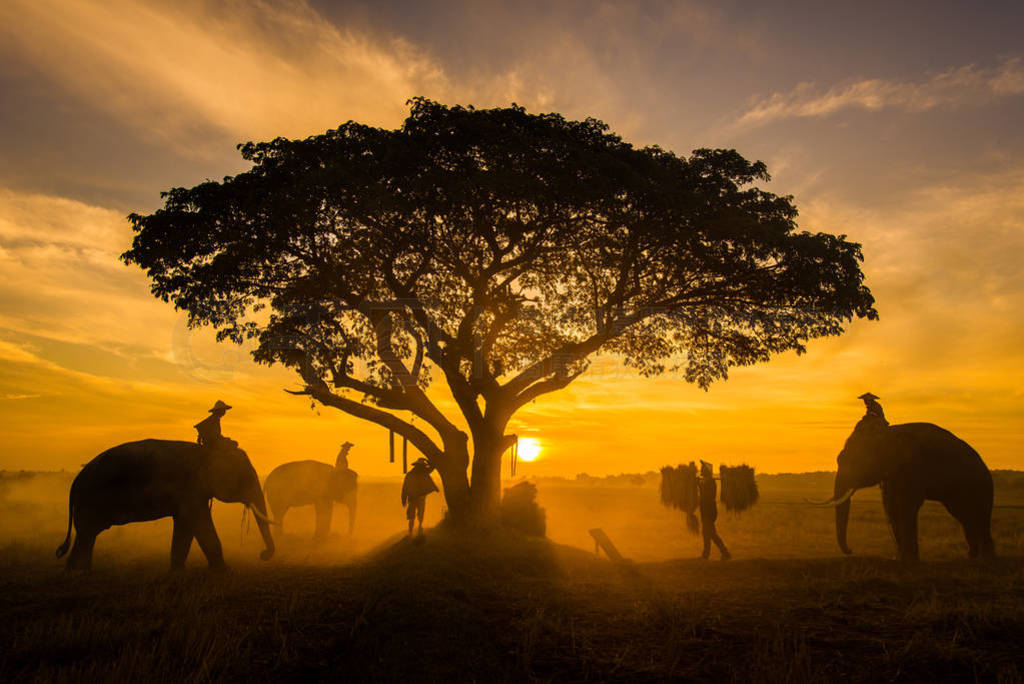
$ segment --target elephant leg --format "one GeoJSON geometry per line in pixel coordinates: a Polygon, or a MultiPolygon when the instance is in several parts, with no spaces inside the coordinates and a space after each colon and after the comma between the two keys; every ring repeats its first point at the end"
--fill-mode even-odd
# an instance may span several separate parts
{"type": "Polygon", "coordinates": [[[284,520],[286,515],[290,508],[290,507],[285,505],[280,507],[280,512],[279,513],[275,510],[274,514],[274,518],[278,523],[279,533],[283,538],[284,534],[284,520]]]}
{"type": "Polygon", "coordinates": [[[895,514],[894,510],[895,504],[893,497],[892,491],[887,482],[883,481],[880,486],[883,507],[893,540],[896,545],[898,554],[901,547],[900,534],[895,521],[895,514]]]}
{"type": "Polygon", "coordinates": [[[193,530],[195,538],[208,561],[210,568],[214,570],[225,570],[226,566],[223,556],[222,546],[213,523],[209,510],[203,504],[202,511],[196,514],[193,530]]]}
{"type": "Polygon", "coordinates": [[[333,501],[329,500],[320,500],[315,503],[316,525],[314,536],[314,541],[323,541],[329,534],[333,509],[333,501]]]}
{"type": "Polygon", "coordinates": [[[962,525],[968,546],[969,558],[994,557],[994,546],[991,536],[991,510],[989,506],[979,507],[968,501],[956,499],[951,501],[943,501],[944,505],[953,517],[957,519],[962,525]]]}
{"type": "Polygon", "coordinates": [[[173,520],[173,527],[171,547],[171,566],[172,570],[177,570],[184,569],[186,560],[190,550],[194,536],[192,525],[176,515],[173,520]]]}
{"type": "Polygon", "coordinates": [[[909,500],[897,500],[893,528],[897,539],[899,560],[907,562],[912,561],[917,561],[919,557],[918,538],[918,514],[923,501],[909,500]]]}
{"type": "Polygon", "coordinates": [[[903,559],[908,541],[908,530],[904,519],[906,515],[906,503],[897,493],[890,483],[883,481],[880,486],[883,506],[896,548],[898,558],[903,559]]]}
{"type": "Polygon", "coordinates": [[[83,531],[78,528],[67,562],[67,568],[70,570],[82,570],[87,571],[91,570],[92,555],[97,533],[90,530],[83,531]]]}
{"type": "Polygon", "coordinates": [[[991,532],[991,514],[992,506],[989,502],[976,515],[973,520],[978,547],[978,555],[982,558],[995,558],[994,543],[991,532]]]}
{"type": "Polygon", "coordinates": [[[274,520],[278,522],[279,533],[283,535],[283,521],[286,513],[287,513],[289,506],[275,497],[268,495],[267,500],[270,512],[274,520]]]}
{"type": "Polygon", "coordinates": [[[347,501],[348,513],[349,511],[348,520],[348,533],[351,537],[353,533],[357,509],[357,503],[354,496],[347,501]]]}

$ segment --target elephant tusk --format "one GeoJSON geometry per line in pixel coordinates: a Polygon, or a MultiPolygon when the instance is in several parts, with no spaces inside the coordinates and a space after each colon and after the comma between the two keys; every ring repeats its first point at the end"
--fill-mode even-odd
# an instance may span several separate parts
{"type": "Polygon", "coordinates": [[[833,497],[829,500],[817,502],[805,499],[806,503],[817,506],[821,506],[834,507],[840,505],[848,500],[852,497],[856,490],[855,488],[851,488],[839,498],[833,497]]]}
{"type": "Polygon", "coordinates": [[[270,518],[266,516],[253,506],[247,503],[247,508],[249,508],[253,515],[264,522],[268,524],[275,525],[280,525],[281,523],[270,518]]]}

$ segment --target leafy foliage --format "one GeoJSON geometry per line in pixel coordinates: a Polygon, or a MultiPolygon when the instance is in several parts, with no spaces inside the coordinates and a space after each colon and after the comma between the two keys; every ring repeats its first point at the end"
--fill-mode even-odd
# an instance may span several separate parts
{"type": "MultiPolygon", "coordinates": [[[[763,162],[748,162],[735,151],[702,149],[685,158],[656,147],[634,149],[597,120],[569,121],[556,114],[531,115],[519,107],[479,110],[416,99],[402,128],[388,131],[352,122],[305,140],[282,139],[239,146],[251,169],[231,178],[165,192],[165,207],[149,215],[129,216],[138,235],[122,259],[147,269],[154,294],[187,311],[193,324],[211,324],[225,340],[256,340],[255,360],[295,367],[314,398],[414,436],[407,423],[389,423],[388,409],[411,410],[439,431],[446,446],[455,427],[425,397],[432,371],[443,374],[478,443],[499,437],[518,406],[571,383],[594,353],[615,353],[644,376],[672,371],[705,388],[735,365],[753,364],[785,350],[802,351],[810,338],[839,334],[853,317],[876,318],[872,297],[863,283],[861,247],[839,236],[798,231],[793,199],[763,191],[753,183],[770,180],[763,162]],[[353,402],[344,397],[350,390],[369,401],[353,402]]],[[[431,455],[421,433],[417,446],[431,455]]]]}

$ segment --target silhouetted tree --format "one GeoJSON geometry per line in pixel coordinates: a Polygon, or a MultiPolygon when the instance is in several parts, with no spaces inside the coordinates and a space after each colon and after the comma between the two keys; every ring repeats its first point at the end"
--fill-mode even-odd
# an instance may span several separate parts
{"type": "Polygon", "coordinates": [[[191,325],[212,325],[221,339],[256,341],[255,360],[295,368],[312,400],[396,431],[409,439],[437,467],[454,520],[493,516],[499,501],[501,456],[514,438],[504,432],[515,411],[539,397],[564,388],[586,369],[590,355],[609,352],[646,377],[671,371],[705,388],[733,367],[768,360],[772,353],[802,349],[809,338],[840,334],[853,317],[876,318],[872,295],[863,284],[861,247],[842,236],[797,231],[793,201],[752,186],[769,178],[763,162],[750,163],[735,151],[702,149],[685,158],[655,147],[635,149],[597,120],[569,121],[557,114],[531,115],[519,107],[479,110],[416,99],[402,128],[387,130],[350,122],[316,137],[239,145],[252,169],[231,178],[165,192],[165,207],[151,214],[129,216],[137,235],[123,259],[147,270],[154,294],[188,312],[191,325]],[[443,411],[426,389],[436,374],[443,378],[468,428],[443,411]]]}

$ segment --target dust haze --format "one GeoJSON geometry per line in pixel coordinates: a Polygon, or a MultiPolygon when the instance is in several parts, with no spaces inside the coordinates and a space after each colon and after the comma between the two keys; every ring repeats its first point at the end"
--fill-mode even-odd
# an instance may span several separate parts
{"type": "Polygon", "coordinates": [[[861,490],[854,499],[849,541],[858,555],[844,558],[836,547],[833,510],[809,506],[804,499],[820,499],[829,493],[834,473],[758,476],[761,500],[745,514],[721,513],[717,528],[735,557],[729,562],[699,560],[700,538],[687,531],[682,515],[660,505],[657,473],[591,478],[535,480],[550,540],[501,535],[471,540],[436,527],[443,515],[440,496],[428,497],[424,538],[407,538],[398,480],[360,480],[358,518],[353,536],[347,535],[347,508],[336,505],[329,537],[315,544],[313,506],[291,510],[283,534],[275,527],[278,552],[269,563],[257,560],[263,543],[241,504],[213,503],[213,517],[231,572],[214,574],[197,548],[191,551],[185,572],[168,572],[171,520],[115,526],[98,536],[92,573],[68,572],[53,551],[65,534],[68,490],[74,473],[4,473],[0,481],[0,573],[8,598],[0,635],[9,646],[0,658],[3,679],[146,679],[153,681],[334,677],[361,679],[634,679],[683,678],[754,681],[870,680],[882,675],[1020,681],[1021,558],[1024,553],[1024,473],[997,471],[993,531],[999,559],[980,564],[966,560],[963,530],[941,506],[928,502],[920,512],[921,566],[898,563],[877,489],[861,490]],[[628,562],[616,564],[594,555],[590,529],[602,528],[628,562]]]}
{"type": "MultiPolygon", "coordinates": [[[[659,474],[651,472],[623,476],[531,479],[538,487],[537,501],[546,511],[547,536],[552,542],[594,551],[589,529],[603,528],[626,558],[642,563],[699,556],[700,538],[687,532],[682,515],[663,507],[658,500],[659,474]]],[[[810,507],[806,500],[823,499],[831,490],[834,472],[757,476],[762,498],[752,511],[721,514],[717,527],[735,555],[741,559],[829,558],[837,555],[833,510],[810,507]]],[[[361,478],[358,487],[358,512],[354,534],[347,535],[348,511],[344,506],[334,506],[330,536],[324,542],[314,542],[315,518],[312,505],[289,510],[284,531],[274,528],[278,549],[274,564],[332,564],[351,561],[405,535],[405,517],[400,502],[401,479],[361,478]]],[[[0,478],[0,534],[6,547],[49,556],[66,532],[68,492],[75,472],[4,472],[0,478]]],[[[111,568],[123,563],[149,561],[163,563],[168,557],[172,524],[170,518],[111,527],[98,537],[95,553],[96,568],[111,568]]],[[[1005,556],[1024,556],[1024,514],[1016,506],[1024,505],[1024,472],[994,471],[996,489],[993,531],[998,552],[1005,556]]],[[[861,555],[892,557],[893,546],[877,487],[859,491],[854,499],[850,529],[851,544],[861,555]]],[[[213,517],[229,565],[256,563],[262,541],[243,505],[213,501],[213,517]]],[[[962,529],[940,504],[926,501],[920,517],[921,557],[929,559],[962,558],[965,548],[962,529]]],[[[444,518],[443,497],[429,496],[424,521],[425,528],[433,528],[444,518]]],[[[201,551],[194,547],[187,563],[193,567],[206,567],[201,551]]],[[[502,482],[505,488],[521,480],[502,482]]]]}

